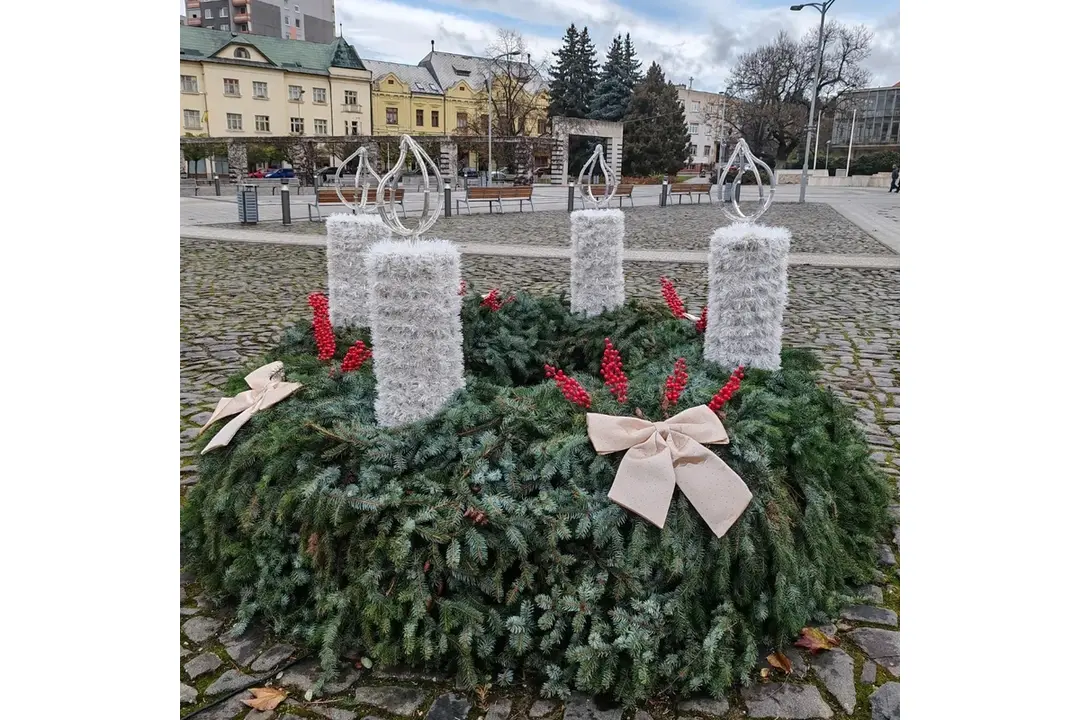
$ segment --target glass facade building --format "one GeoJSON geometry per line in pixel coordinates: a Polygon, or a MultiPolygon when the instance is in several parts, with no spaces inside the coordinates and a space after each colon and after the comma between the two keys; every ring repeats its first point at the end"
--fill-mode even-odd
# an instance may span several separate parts
{"type": "Polygon", "coordinates": [[[835,118],[831,140],[834,148],[847,146],[850,142],[855,147],[878,148],[885,149],[899,146],[900,130],[900,88],[898,83],[891,87],[869,88],[846,93],[840,104],[835,118]],[[853,115],[855,120],[854,137],[851,135],[853,115]]]}

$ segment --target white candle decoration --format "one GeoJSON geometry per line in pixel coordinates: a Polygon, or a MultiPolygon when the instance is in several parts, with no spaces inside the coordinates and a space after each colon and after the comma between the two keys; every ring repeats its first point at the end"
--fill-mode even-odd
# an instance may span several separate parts
{"type": "Polygon", "coordinates": [[[367,276],[365,257],[370,248],[378,242],[391,239],[391,231],[376,214],[348,214],[340,213],[329,216],[326,221],[327,241],[326,252],[327,260],[330,320],[335,328],[369,326],[367,276]]]}
{"type": "Polygon", "coordinates": [[[615,209],[587,209],[573,212],[571,218],[571,311],[589,317],[621,307],[625,301],[625,285],[623,267],[625,225],[623,212],[615,209]]]}

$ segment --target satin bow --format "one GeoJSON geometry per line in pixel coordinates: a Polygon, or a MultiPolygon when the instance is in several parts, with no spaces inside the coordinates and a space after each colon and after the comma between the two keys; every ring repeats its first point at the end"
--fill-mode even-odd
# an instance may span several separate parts
{"type": "Polygon", "coordinates": [[[656,423],[633,417],[587,413],[588,436],[598,454],[608,454],[627,449],[608,495],[610,500],[663,529],[675,486],[679,487],[696,510],[717,537],[722,537],[748,506],[752,495],[743,480],[713,452],[701,443],[725,444],[729,441],[726,431],[716,414],[703,404],[680,412],[666,421],[656,423]]]}
{"type": "Polygon", "coordinates": [[[199,435],[220,418],[240,413],[223,427],[211,440],[200,454],[228,444],[236,433],[250,418],[255,412],[273,405],[287,397],[301,387],[300,383],[284,382],[283,362],[274,361],[255,370],[244,378],[251,389],[243,392],[232,398],[222,398],[209,419],[199,431],[199,435]]]}

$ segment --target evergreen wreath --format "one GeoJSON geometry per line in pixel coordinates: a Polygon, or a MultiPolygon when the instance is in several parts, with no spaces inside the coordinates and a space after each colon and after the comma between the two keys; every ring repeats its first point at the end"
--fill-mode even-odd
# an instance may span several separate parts
{"type": "MultiPolygon", "coordinates": [[[[319,649],[325,680],[337,671],[342,653],[358,649],[379,663],[450,668],[465,688],[537,678],[544,695],[565,697],[573,690],[635,704],[658,693],[723,695],[734,682],[748,683],[761,649],[789,642],[805,624],[835,612],[851,587],[871,580],[875,547],[885,529],[889,490],[846,406],[814,381],[815,361],[808,351],[784,349],[782,370],[737,373],[702,359],[702,334],[662,306],[633,303],[588,319],[571,314],[565,297],[519,296],[496,309],[471,292],[462,308],[466,385],[436,417],[393,429],[376,428],[371,363],[350,372],[326,372],[309,320],[291,327],[268,359],[283,361],[287,380],[304,384],[291,398],[254,415],[227,446],[200,457],[200,479],[181,510],[182,537],[190,567],[209,591],[236,602],[238,633],[257,620],[293,640],[319,649]],[[728,383],[721,414],[731,444],[712,447],[748,484],[754,499],[724,537],[717,539],[678,491],[662,530],[607,499],[622,453],[600,456],[587,438],[585,409],[567,401],[544,367],[560,368],[589,392],[592,412],[623,415],[636,411],[654,420],[712,401],[728,383]],[[608,343],[619,351],[627,385],[611,393],[600,371],[608,343]],[[679,357],[685,359],[676,406],[665,398],[665,383],[679,357]]],[[[371,344],[367,329],[336,330],[336,363],[360,340],[371,344]]],[[[226,395],[246,390],[242,374],[228,381],[226,395]]]]}

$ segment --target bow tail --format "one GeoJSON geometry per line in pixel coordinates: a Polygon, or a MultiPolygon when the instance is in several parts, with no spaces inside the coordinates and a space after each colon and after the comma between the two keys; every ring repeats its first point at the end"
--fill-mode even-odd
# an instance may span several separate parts
{"type": "Polygon", "coordinates": [[[743,480],[721,458],[706,450],[699,456],[701,461],[677,464],[675,468],[676,483],[705,522],[718,538],[723,536],[745,510],[752,498],[752,494],[743,480]]]}
{"type": "Polygon", "coordinates": [[[608,495],[609,499],[625,509],[638,515],[659,528],[664,527],[676,482],[670,452],[666,446],[657,448],[654,443],[647,442],[629,449],[620,464],[614,481],[608,495]]]}
{"type": "Polygon", "coordinates": [[[200,454],[204,454],[213,449],[227,445],[238,431],[256,411],[257,405],[251,405],[230,421],[213,437],[200,454]]]}

